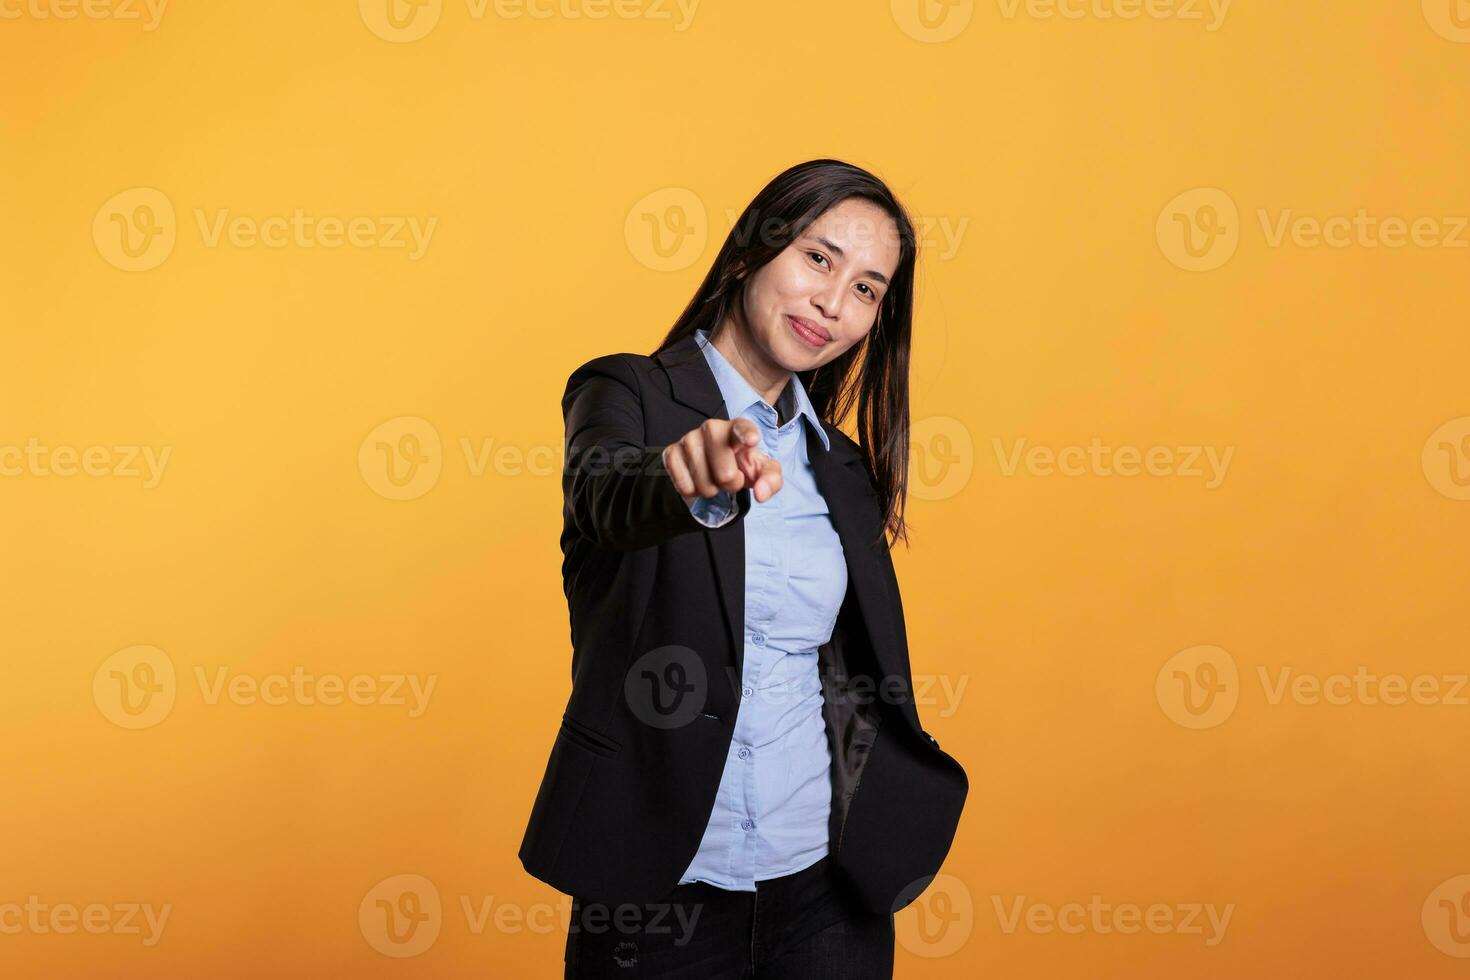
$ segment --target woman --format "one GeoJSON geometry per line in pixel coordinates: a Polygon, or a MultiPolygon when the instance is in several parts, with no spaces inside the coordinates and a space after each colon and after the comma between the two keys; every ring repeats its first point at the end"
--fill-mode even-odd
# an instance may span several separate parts
{"type": "Polygon", "coordinates": [[[893,913],[921,894],[949,851],[968,786],[964,770],[922,729],[914,706],[901,603],[888,548],[905,533],[903,514],[908,448],[907,383],[916,248],[911,221],[885,185],[868,172],[835,160],[793,166],[763,189],[737,221],[698,292],[653,355],[606,354],[573,371],[563,398],[566,438],[563,574],[571,621],[573,687],[519,853],[527,871],[573,897],[565,976],[880,978],[893,975],[893,913]],[[861,445],[837,429],[854,405],[861,445]]]}

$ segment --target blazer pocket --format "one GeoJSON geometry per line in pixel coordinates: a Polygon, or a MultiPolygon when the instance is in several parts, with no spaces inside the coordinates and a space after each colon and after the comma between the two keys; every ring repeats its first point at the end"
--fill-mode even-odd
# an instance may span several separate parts
{"type": "Polygon", "coordinates": [[[585,724],[571,718],[564,714],[560,731],[560,736],[575,745],[595,754],[610,757],[616,755],[621,749],[620,743],[585,724]]]}

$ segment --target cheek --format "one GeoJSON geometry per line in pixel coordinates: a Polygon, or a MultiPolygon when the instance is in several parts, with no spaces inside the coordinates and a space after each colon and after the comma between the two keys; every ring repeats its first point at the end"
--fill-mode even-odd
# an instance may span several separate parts
{"type": "Polygon", "coordinates": [[[769,294],[775,299],[786,302],[810,296],[816,287],[815,279],[804,265],[796,262],[782,262],[778,267],[774,262],[771,267],[772,274],[769,284],[769,294]]]}
{"type": "Polygon", "coordinates": [[[789,271],[776,268],[772,265],[766,267],[757,281],[753,282],[747,297],[748,303],[752,311],[759,313],[784,310],[789,303],[795,290],[793,277],[789,271]]]}
{"type": "Polygon", "coordinates": [[[863,313],[865,321],[859,333],[843,343],[841,353],[853,347],[860,346],[870,335],[872,331],[872,325],[876,320],[877,314],[875,309],[863,313]]]}

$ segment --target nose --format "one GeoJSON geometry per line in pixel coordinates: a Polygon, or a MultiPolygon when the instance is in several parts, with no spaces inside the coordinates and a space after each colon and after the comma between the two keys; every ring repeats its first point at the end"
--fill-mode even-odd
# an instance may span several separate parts
{"type": "Polygon", "coordinates": [[[812,297],[813,306],[817,308],[826,319],[837,320],[840,316],[843,299],[845,292],[841,284],[833,283],[825,291],[820,291],[812,297]]]}

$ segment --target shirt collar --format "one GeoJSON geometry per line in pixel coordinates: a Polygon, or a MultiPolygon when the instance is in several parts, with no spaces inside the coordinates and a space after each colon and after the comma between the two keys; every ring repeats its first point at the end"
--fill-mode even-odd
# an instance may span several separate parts
{"type": "MultiPolygon", "coordinates": [[[[709,341],[706,330],[698,329],[694,332],[698,343],[713,373],[725,402],[727,411],[732,419],[741,415],[753,405],[758,403],[771,407],[709,341]]],[[[825,450],[830,450],[830,441],[798,376],[792,371],[789,383],[777,399],[784,409],[789,408],[794,397],[796,411],[781,413],[788,416],[803,415],[815,430],[825,450]]]]}

